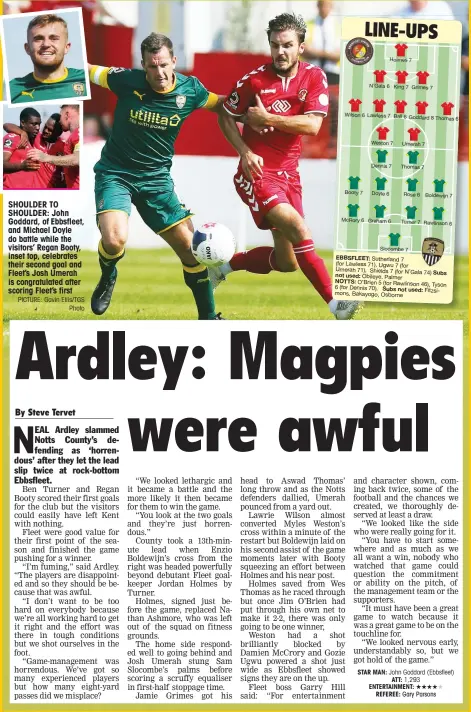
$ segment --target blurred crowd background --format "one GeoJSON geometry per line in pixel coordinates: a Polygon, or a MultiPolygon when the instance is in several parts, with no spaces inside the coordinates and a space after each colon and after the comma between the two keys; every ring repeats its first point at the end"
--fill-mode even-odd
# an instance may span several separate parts
{"type": "MultiPolygon", "coordinates": [[[[447,2],[440,0],[382,0],[378,2],[350,0],[312,2],[308,0],[237,0],[227,1],[201,0],[165,0],[138,2],[131,0],[85,0],[81,2],[62,0],[6,0],[3,13],[49,11],[81,6],[83,11],[88,58],[94,64],[130,67],[140,65],[140,41],[152,31],[162,32],[173,38],[178,71],[195,74],[211,91],[221,94],[228,93],[233,83],[246,72],[267,61],[267,42],[265,29],[270,18],[285,11],[301,13],[308,24],[305,59],[323,67],[328,77],[331,102],[331,110],[319,136],[305,138],[303,152],[305,158],[335,159],[337,139],[340,43],[340,27],[343,16],[409,17],[413,19],[459,19],[463,24],[461,105],[459,144],[459,161],[468,161],[468,122],[469,100],[468,59],[468,24],[469,2],[460,0],[447,2]]],[[[177,155],[232,155],[232,148],[212,129],[211,118],[204,112],[197,112],[189,120],[177,143],[177,155]]],[[[115,98],[110,92],[94,89],[92,100],[85,102],[84,141],[90,142],[106,139],[112,120],[115,98]]]]}

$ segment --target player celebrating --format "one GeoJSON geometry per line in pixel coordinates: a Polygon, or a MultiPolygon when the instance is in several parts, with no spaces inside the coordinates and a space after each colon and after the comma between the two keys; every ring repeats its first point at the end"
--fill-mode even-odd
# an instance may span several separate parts
{"type": "MultiPolygon", "coordinates": [[[[65,144],[60,138],[63,132],[60,122],[60,115],[54,112],[47,120],[44,125],[42,130],[35,136],[33,147],[40,150],[44,153],[51,155],[64,155],[65,144]]],[[[62,169],[49,163],[41,162],[37,171],[32,173],[33,179],[32,187],[36,189],[45,189],[66,188],[62,173],[62,169]]],[[[29,147],[29,141],[28,134],[15,124],[5,123],[3,127],[5,131],[20,136],[19,148],[29,147]]]]}
{"type": "Polygon", "coordinates": [[[62,130],[71,132],[69,136],[64,142],[63,155],[52,155],[36,148],[28,151],[28,158],[31,158],[42,163],[47,163],[64,169],[65,179],[67,189],[79,189],[79,152],[80,148],[79,137],[80,114],[78,105],[65,105],[61,107],[60,122],[62,130]]]}
{"type": "Polygon", "coordinates": [[[33,144],[39,132],[41,120],[39,112],[35,108],[27,107],[20,112],[20,131],[25,132],[21,134],[8,132],[3,138],[3,183],[4,189],[29,189],[34,187],[34,179],[33,175],[39,168],[39,163],[27,155],[33,144]]]}
{"type": "Polygon", "coordinates": [[[92,311],[98,315],[103,314],[109,306],[117,275],[117,263],[123,256],[128,234],[128,220],[133,202],[144,221],[156,234],[160,234],[182,262],[185,282],[192,292],[196,303],[199,320],[212,320],[222,318],[215,311],[213,292],[206,267],[196,262],[191,251],[193,228],[190,218],[191,212],[187,210],[175,193],[170,171],[174,150],[174,143],[184,121],[191,112],[199,108],[218,110],[219,102],[218,96],[209,92],[195,77],[175,73],[176,58],[173,54],[173,43],[165,35],[152,33],[141,44],[142,70],[107,68],[92,66],[90,70],[91,81],[112,90],[118,97],[112,132],[95,167],[96,179],[95,187],[97,216],[101,235],[98,252],[102,274],[91,300],[92,311]]]}
{"type": "Polygon", "coordinates": [[[302,193],[298,170],[302,135],[317,135],[328,108],[328,83],[321,68],[299,61],[303,52],[306,26],[302,17],[285,12],[270,21],[267,32],[273,64],[260,67],[245,75],[224,102],[225,114],[220,116],[219,122],[224,135],[240,155],[240,162],[234,181],[237,193],[250,209],[255,222],[260,229],[271,229],[275,248],[259,247],[243,253],[236,253],[230,262],[218,268],[210,268],[210,278],[215,288],[232,271],[243,270],[263,275],[271,271],[290,272],[299,267],[327,304],[337,319],[351,319],[359,309],[359,302],[338,301],[332,298],[331,278],[322,259],[316,254],[310,232],[303,218],[302,193]],[[245,124],[241,138],[236,123],[242,117],[245,124]]]}
{"type": "Polygon", "coordinates": [[[82,96],[85,92],[86,88],[84,71],[66,67],[64,57],[70,51],[71,44],[68,39],[68,31],[67,24],[63,18],[53,14],[45,14],[34,17],[30,22],[27,29],[27,41],[23,47],[33,63],[34,71],[21,78],[12,79],[9,84],[12,104],[54,99],[56,100],[65,99],[75,96],[82,96]]]}

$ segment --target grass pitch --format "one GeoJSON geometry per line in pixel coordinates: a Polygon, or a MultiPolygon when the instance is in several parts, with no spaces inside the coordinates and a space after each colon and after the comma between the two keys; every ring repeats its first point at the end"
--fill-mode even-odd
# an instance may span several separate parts
{"type": "MultiPolygon", "coordinates": [[[[85,251],[81,254],[83,265],[80,271],[81,286],[74,291],[74,296],[84,297],[82,305],[43,302],[37,304],[21,303],[4,289],[4,320],[17,319],[79,319],[146,320],[157,319],[189,320],[197,317],[191,293],[184,283],[179,262],[171,250],[163,249],[146,250],[130,249],[118,267],[119,275],[111,305],[104,317],[95,317],[90,310],[90,296],[99,278],[99,268],[96,253],[85,251]],[[84,307],[83,311],[76,311],[77,306],[84,307]]],[[[227,320],[310,320],[333,319],[325,304],[300,271],[296,273],[283,274],[274,272],[267,275],[256,275],[243,272],[234,273],[216,290],[216,307],[227,320]]],[[[458,319],[464,321],[467,331],[468,301],[468,261],[466,257],[456,257],[455,262],[455,277],[454,300],[451,305],[426,305],[387,303],[367,303],[357,318],[364,320],[458,319]]],[[[332,273],[332,252],[320,251],[329,269],[332,273]]],[[[4,276],[8,275],[7,261],[4,257],[4,276]]]]}

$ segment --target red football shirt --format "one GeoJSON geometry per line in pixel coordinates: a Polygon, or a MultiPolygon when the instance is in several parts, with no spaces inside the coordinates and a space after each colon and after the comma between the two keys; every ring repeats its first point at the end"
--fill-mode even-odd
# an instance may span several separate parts
{"type": "Polygon", "coordinates": [[[426,111],[427,106],[428,108],[428,103],[423,101],[418,101],[420,102],[416,102],[415,106],[417,107],[417,113],[420,114],[425,115],[426,111]]]}
{"type": "Polygon", "coordinates": [[[378,139],[381,140],[386,140],[387,138],[387,134],[389,133],[390,129],[387,127],[382,126],[384,127],[378,127],[376,130],[378,134],[378,139]]]}
{"type": "MultiPolygon", "coordinates": [[[[69,167],[64,167],[64,172],[67,188],[68,189],[79,189],[80,180],[79,175],[79,166],[71,166],[69,167]]],[[[64,150],[64,155],[70,155],[80,150],[80,146],[79,129],[71,131],[69,138],[66,140],[64,150]]]]}
{"type": "Polygon", "coordinates": [[[396,107],[396,113],[404,113],[404,110],[407,105],[407,102],[403,100],[398,100],[394,102],[394,104],[396,107]]]}
{"type": "Polygon", "coordinates": [[[387,102],[383,99],[377,99],[373,101],[374,107],[375,105],[375,111],[380,113],[384,110],[383,109],[387,102]]]}
{"type": "Polygon", "coordinates": [[[397,51],[397,57],[405,57],[406,51],[408,49],[408,45],[406,44],[398,44],[394,46],[397,51]]]}
{"type": "Polygon", "coordinates": [[[409,133],[410,139],[412,141],[417,141],[418,139],[418,137],[421,132],[422,131],[418,128],[411,128],[406,131],[409,133]]]}
{"type": "Polygon", "coordinates": [[[350,99],[348,103],[350,104],[352,113],[353,112],[358,112],[359,110],[359,108],[362,103],[363,102],[359,99],[350,99]]]}
{"type": "MultiPolygon", "coordinates": [[[[39,170],[34,173],[33,187],[37,189],[49,189],[61,187],[62,179],[62,168],[53,165],[49,163],[41,163],[39,170]]],[[[49,155],[65,155],[65,145],[61,138],[53,144],[43,140],[41,132],[36,137],[34,143],[34,148],[38,149],[49,155]]]]}
{"type": "Polygon", "coordinates": [[[427,78],[431,75],[426,71],[420,71],[416,73],[419,80],[419,84],[424,85],[428,84],[427,83],[427,78]]]}
{"type": "Polygon", "coordinates": [[[443,109],[443,114],[446,116],[451,116],[451,111],[453,107],[454,109],[454,104],[453,104],[449,102],[443,102],[441,106],[443,109]]]}
{"type": "Polygon", "coordinates": [[[408,72],[406,71],[398,71],[394,74],[397,76],[397,82],[400,84],[404,84],[408,75],[408,72]]]}
{"type": "Polygon", "coordinates": [[[376,70],[372,73],[375,75],[377,84],[378,83],[383,83],[384,81],[385,75],[386,77],[387,71],[385,70],[376,70]]]}
{"type": "MultiPolygon", "coordinates": [[[[236,84],[224,103],[225,110],[234,117],[242,116],[250,106],[255,106],[255,97],[258,95],[267,111],[280,116],[294,116],[315,113],[327,116],[329,101],[327,80],[322,68],[300,61],[296,77],[280,77],[271,65],[264,65],[243,76],[236,84]]],[[[276,130],[264,134],[260,134],[245,124],[242,135],[245,142],[254,153],[263,157],[265,169],[292,170],[296,169],[301,151],[301,136],[276,130]]]]}
{"type": "MultiPolygon", "coordinates": [[[[4,189],[14,189],[18,190],[25,189],[29,189],[34,187],[34,176],[38,171],[28,171],[22,170],[14,173],[4,173],[3,180],[3,185],[4,189]]],[[[20,163],[26,159],[28,151],[33,147],[29,143],[23,148],[18,148],[21,139],[19,135],[10,133],[4,136],[3,143],[3,151],[11,154],[10,163],[20,163]]]]}

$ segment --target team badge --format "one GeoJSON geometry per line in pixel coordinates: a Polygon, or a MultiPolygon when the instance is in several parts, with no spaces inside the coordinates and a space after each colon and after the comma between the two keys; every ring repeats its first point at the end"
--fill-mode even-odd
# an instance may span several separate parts
{"type": "Polygon", "coordinates": [[[176,98],[176,104],[179,109],[181,109],[185,106],[186,102],[186,96],[180,95],[179,94],[176,98]]]}
{"type": "Polygon", "coordinates": [[[346,56],[349,62],[355,65],[363,65],[368,63],[373,56],[374,50],[370,41],[364,38],[357,37],[349,41],[346,46],[345,51],[346,56]]]}
{"type": "Polygon", "coordinates": [[[432,266],[436,264],[440,260],[444,253],[444,241],[440,239],[436,238],[427,238],[423,240],[422,249],[422,254],[423,258],[427,265],[432,266]]]}
{"type": "Polygon", "coordinates": [[[77,83],[73,84],[73,90],[76,95],[81,96],[84,94],[85,90],[85,86],[84,84],[79,82],[80,83],[77,83]]]}
{"type": "Polygon", "coordinates": [[[298,94],[298,98],[303,102],[306,100],[307,94],[307,89],[301,89],[298,94]]]}

